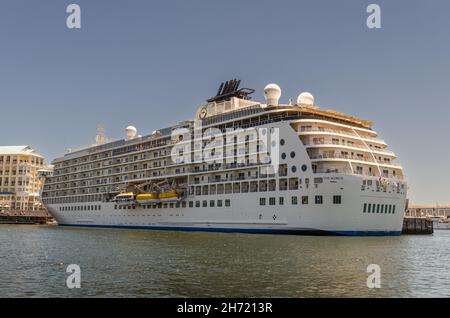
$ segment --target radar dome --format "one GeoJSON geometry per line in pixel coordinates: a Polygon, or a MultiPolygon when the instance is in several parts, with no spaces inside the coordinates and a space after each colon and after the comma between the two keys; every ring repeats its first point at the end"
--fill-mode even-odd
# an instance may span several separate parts
{"type": "Polygon", "coordinates": [[[312,94],[308,92],[303,92],[298,96],[297,100],[297,104],[301,105],[305,105],[312,106],[314,105],[314,98],[312,94]]]}
{"type": "Polygon", "coordinates": [[[276,84],[271,83],[267,85],[264,89],[264,95],[268,106],[277,106],[279,102],[279,98],[281,97],[281,88],[276,84]]]}
{"type": "Polygon", "coordinates": [[[137,129],[133,126],[128,126],[126,129],[126,134],[128,139],[130,140],[135,138],[137,134],[137,129]]]}

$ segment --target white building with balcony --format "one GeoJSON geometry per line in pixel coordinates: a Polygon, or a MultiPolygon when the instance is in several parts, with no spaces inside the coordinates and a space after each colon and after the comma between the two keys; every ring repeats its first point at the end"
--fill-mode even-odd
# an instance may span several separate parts
{"type": "Polygon", "coordinates": [[[41,171],[46,169],[46,165],[44,161],[44,157],[39,154],[29,146],[0,146],[0,212],[17,211],[31,211],[42,210],[43,208],[40,198],[40,192],[42,188],[43,180],[40,176],[41,171]]]}

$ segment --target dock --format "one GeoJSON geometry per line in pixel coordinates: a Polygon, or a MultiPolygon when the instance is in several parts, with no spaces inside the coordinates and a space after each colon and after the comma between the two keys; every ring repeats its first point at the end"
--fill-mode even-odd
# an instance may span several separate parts
{"type": "Polygon", "coordinates": [[[44,210],[37,211],[4,211],[0,212],[0,224],[46,224],[52,219],[50,215],[44,210]]]}
{"type": "Polygon", "coordinates": [[[433,226],[433,221],[427,218],[409,217],[405,217],[403,223],[402,235],[403,234],[433,234],[434,231],[433,226]]]}

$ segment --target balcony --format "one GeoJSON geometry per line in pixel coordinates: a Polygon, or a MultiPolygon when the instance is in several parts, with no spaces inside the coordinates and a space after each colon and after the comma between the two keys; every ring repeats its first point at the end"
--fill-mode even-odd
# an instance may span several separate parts
{"type": "Polygon", "coordinates": [[[380,162],[372,158],[368,158],[364,157],[351,155],[333,154],[319,154],[321,155],[310,156],[311,161],[312,160],[320,160],[335,159],[352,160],[359,161],[363,161],[371,164],[385,166],[394,166],[400,168],[402,166],[398,163],[392,162],[386,163],[380,162]]]}
{"type": "Polygon", "coordinates": [[[299,135],[302,135],[303,133],[307,133],[311,132],[316,133],[314,132],[323,133],[329,133],[348,136],[353,138],[370,140],[377,143],[386,144],[382,139],[376,137],[372,137],[363,135],[362,136],[355,133],[353,133],[341,130],[337,130],[321,128],[301,128],[298,132],[299,135]]]}
{"type": "Polygon", "coordinates": [[[344,143],[341,141],[324,140],[322,141],[316,141],[304,143],[303,144],[308,147],[308,146],[312,146],[335,147],[339,147],[354,148],[359,149],[370,152],[375,152],[385,154],[391,156],[396,157],[395,153],[389,150],[366,146],[364,145],[360,145],[352,143],[344,143]]]}

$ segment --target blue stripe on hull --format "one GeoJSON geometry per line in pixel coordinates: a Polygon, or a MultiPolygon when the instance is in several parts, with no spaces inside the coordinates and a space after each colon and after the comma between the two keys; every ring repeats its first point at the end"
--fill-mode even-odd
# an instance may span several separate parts
{"type": "Polygon", "coordinates": [[[301,230],[279,229],[257,229],[235,228],[228,228],[182,227],[149,226],[133,226],[111,225],[76,224],[58,224],[61,226],[78,227],[101,228],[124,229],[145,230],[178,231],[201,232],[211,232],[234,233],[261,234],[271,234],[294,235],[304,235],[327,236],[391,236],[400,235],[402,231],[332,231],[300,229],[301,230]]]}

